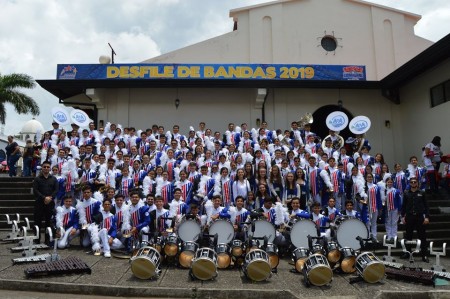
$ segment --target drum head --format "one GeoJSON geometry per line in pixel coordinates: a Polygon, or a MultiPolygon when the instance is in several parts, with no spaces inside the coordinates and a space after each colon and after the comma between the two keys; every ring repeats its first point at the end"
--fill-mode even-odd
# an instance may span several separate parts
{"type": "Polygon", "coordinates": [[[204,280],[208,280],[213,279],[216,275],[216,266],[213,261],[210,260],[205,258],[201,258],[196,260],[192,263],[191,269],[192,273],[197,279],[204,280]]]}
{"type": "Polygon", "coordinates": [[[155,275],[156,273],[156,265],[149,259],[145,257],[136,257],[131,263],[131,270],[132,272],[137,278],[142,279],[149,279],[155,275]]]}
{"type": "Polygon", "coordinates": [[[270,264],[266,261],[259,259],[249,263],[246,269],[247,276],[252,280],[255,281],[263,281],[269,278],[271,274],[271,268],[270,264]]]}
{"type": "MultiPolygon", "coordinates": [[[[292,244],[296,247],[299,248],[297,247],[309,248],[308,240],[307,236],[309,235],[313,237],[318,237],[317,230],[315,223],[309,220],[302,220],[295,223],[291,230],[291,236],[290,234],[292,244]]],[[[316,240],[313,240],[313,244],[314,244],[316,240]]]]}
{"type": "Polygon", "coordinates": [[[189,220],[182,222],[178,228],[178,235],[180,239],[184,242],[191,241],[197,241],[201,232],[201,229],[199,224],[192,220],[189,220]]]}
{"type": "Polygon", "coordinates": [[[316,286],[322,286],[331,282],[333,275],[331,268],[325,265],[317,265],[307,273],[308,279],[310,283],[316,286]]]}
{"type": "Polygon", "coordinates": [[[266,237],[268,238],[268,242],[272,243],[276,236],[276,234],[274,226],[269,222],[265,220],[257,220],[251,225],[254,225],[254,231],[253,233],[251,228],[249,231],[249,235],[250,235],[254,238],[261,238],[266,237]]]}
{"type": "Polygon", "coordinates": [[[354,219],[347,219],[342,222],[339,226],[337,230],[337,234],[336,235],[338,243],[341,247],[349,247],[355,250],[359,250],[361,246],[359,240],[358,242],[357,237],[360,237],[364,239],[368,238],[368,231],[366,225],[361,221],[357,219],[353,218],[354,219]]]}
{"type": "Polygon", "coordinates": [[[218,244],[222,243],[226,244],[230,243],[233,239],[234,235],[234,228],[232,224],[229,221],[221,219],[219,219],[214,222],[211,225],[209,230],[209,234],[212,235],[218,234],[218,244]]]}
{"type": "Polygon", "coordinates": [[[372,262],[371,264],[367,265],[363,271],[362,275],[364,280],[369,283],[376,283],[383,279],[385,275],[385,266],[383,263],[379,262],[372,262]]]}

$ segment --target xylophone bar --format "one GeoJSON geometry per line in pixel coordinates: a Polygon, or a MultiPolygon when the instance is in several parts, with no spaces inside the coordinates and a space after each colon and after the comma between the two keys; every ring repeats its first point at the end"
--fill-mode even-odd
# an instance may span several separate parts
{"type": "Polygon", "coordinates": [[[427,271],[423,271],[403,269],[386,268],[385,271],[387,277],[392,279],[401,280],[408,282],[418,282],[427,285],[434,285],[434,280],[435,274],[431,272],[427,271]]]}
{"type": "Polygon", "coordinates": [[[25,270],[26,278],[34,277],[54,275],[67,274],[75,274],[84,273],[91,274],[91,270],[89,266],[83,261],[77,257],[68,257],[68,258],[43,264],[36,265],[29,268],[25,270]]]}

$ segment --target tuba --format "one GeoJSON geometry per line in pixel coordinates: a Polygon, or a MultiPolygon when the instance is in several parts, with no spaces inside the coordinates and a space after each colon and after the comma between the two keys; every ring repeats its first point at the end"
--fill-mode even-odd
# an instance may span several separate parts
{"type": "Polygon", "coordinates": [[[305,115],[301,117],[299,121],[297,122],[300,129],[304,129],[304,127],[306,124],[310,124],[313,123],[313,117],[311,113],[306,113],[305,115]]]}
{"type": "MultiPolygon", "coordinates": [[[[338,150],[344,146],[345,142],[343,137],[337,134],[335,135],[336,139],[335,139],[332,144],[332,148],[335,150],[338,150]]],[[[322,144],[322,148],[325,148],[325,143],[328,138],[332,139],[331,138],[331,135],[328,135],[323,139],[322,144]]]]}

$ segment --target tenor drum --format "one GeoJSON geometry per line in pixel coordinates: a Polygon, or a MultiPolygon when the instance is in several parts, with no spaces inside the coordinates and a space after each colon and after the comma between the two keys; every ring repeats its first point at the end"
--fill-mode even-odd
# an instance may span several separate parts
{"type": "Polygon", "coordinates": [[[265,280],[269,278],[271,274],[271,267],[269,261],[268,254],[264,251],[260,249],[256,249],[246,254],[244,263],[243,270],[246,276],[250,279],[254,281],[261,281],[265,280]]]}
{"type": "Polygon", "coordinates": [[[341,253],[340,253],[338,244],[335,242],[328,242],[327,245],[327,258],[330,264],[334,264],[338,262],[339,261],[341,257],[341,253]]]}
{"type": "Polygon", "coordinates": [[[167,238],[164,245],[164,252],[166,255],[167,256],[172,257],[177,255],[178,251],[179,244],[178,243],[178,239],[176,235],[174,234],[172,234],[167,237],[167,238]]]}
{"type": "Polygon", "coordinates": [[[309,254],[309,250],[306,248],[296,248],[292,253],[292,257],[295,264],[295,268],[297,272],[301,272],[304,266],[305,260],[308,258],[309,254]]]}
{"type": "Polygon", "coordinates": [[[154,248],[160,253],[162,252],[163,244],[161,237],[157,237],[157,238],[156,242],[151,245],[154,248]]]}
{"type": "Polygon", "coordinates": [[[181,252],[179,256],[179,262],[182,267],[186,268],[190,268],[193,259],[195,254],[198,249],[198,244],[192,241],[188,241],[183,243],[181,248],[181,252]]]}
{"type": "Polygon", "coordinates": [[[268,255],[269,263],[272,269],[278,268],[277,267],[279,263],[278,249],[276,245],[272,243],[268,243],[265,249],[265,250],[268,255]]]}
{"type": "Polygon", "coordinates": [[[234,235],[234,228],[231,222],[227,219],[217,219],[210,225],[209,232],[210,235],[214,235],[217,234],[218,236],[218,241],[217,239],[218,244],[226,244],[230,243],[233,239],[234,235]]]}
{"type": "Polygon", "coordinates": [[[356,259],[356,269],[361,277],[368,283],[374,283],[378,282],[384,278],[385,274],[385,265],[371,252],[364,252],[359,255],[356,259]]]}
{"type": "Polygon", "coordinates": [[[232,245],[231,253],[233,257],[241,257],[244,253],[245,248],[244,243],[240,240],[233,240],[232,245]]]}
{"type": "Polygon", "coordinates": [[[252,227],[249,231],[248,234],[254,238],[262,238],[267,237],[268,241],[269,242],[273,242],[276,236],[276,233],[275,228],[271,223],[266,220],[262,219],[260,219],[252,222],[252,227]]]}
{"type": "Polygon", "coordinates": [[[231,247],[227,244],[219,244],[216,246],[217,260],[218,268],[223,269],[225,269],[229,267],[231,263],[230,248],[231,247]]]}
{"type": "Polygon", "coordinates": [[[369,233],[367,227],[363,222],[358,219],[354,218],[345,218],[336,222],[338,223],[336,236],[338,244],[341,248],[348,247],[358,251],[361,247],[358,237],[360,237],[364,239],[368,238],[369,233]]]}
{"type": "Polygon", "coordinates": [[[356,259],[356,255],[355,251],[352,248],[346,247],[345,248],[341,248],[341,253],[342,259],[340,265],[341,268],[344,273],[352,273],[356,271],[355,264],[356,259]]]}
{"type": "Polygon", "coordinates": [[[217,275],[217,255],[213,249],[207,248],[200,248],[195,252],[195,257],[192,261],[191,268],[192,275],[198,279],[203,280],[207,280],[214,279],[217,275]]]}
{"type": "Polygon", "coordinates": [[[179,225],[177,231],[179,238],[184,242],[192,241],[196,241],[198,240],[201,233],[201,228],[199,224],[194,220],[186,220],[185,217],[179,225]]]}
{"type": "Polygon", "coordinates": [[[131,271],[137,278],[142,279],[149,279],[157,275],[159,271],[159,267],[161,258],[160,254],[157,250],[149,246],[145,246],[147,247],[140,248],[135,256],[131,258],[131,271]]]}
{"type": "Polygon", "coordinates": [[[333,273],[331,269],[325,256],[317,254],[313,254],[306,259],[304,265],[303,270],[306,278],[308,282],[316,286],[322,286],[326,284],[330,283],[333,277],[333,273]]]}
{"type": "Polygon", "coordinates": [[[325,251],[322,245],[320,244],[314,244],[311,250],[313,255],[314,254],[325,255],[325,251]]]}
{"type": "Polygon", "coordinates": [[[259,240],[251,239],[249,239],[249,243],[247,247],[247,253],[249,252],[260,248],[260,244],[259,240]]]}
{"type": "MultiPolygon", "coordinates": [[[[290,229],[290,236],[292,244],[297,248],[301,247],[302,248],[309,248],[308,239],[308,235],[312,237],[318,237],[319,235],[316,225],[312,220],[308,219],[301,219],[303,220],[296,221],[290,229]]],[[[313,239],[313,243],[317,242],[313,239]]]]}

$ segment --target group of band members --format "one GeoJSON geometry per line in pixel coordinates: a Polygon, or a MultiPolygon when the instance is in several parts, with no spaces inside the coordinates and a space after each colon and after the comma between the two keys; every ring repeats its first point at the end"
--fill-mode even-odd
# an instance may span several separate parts
{"type": "MultiPolygon", "coordinates": [[[[82,246],[91,246],[95,252],[103,251],[106,257],[110,257],[110,248],[127,248],[131,236],[151,243],[156,235],[163,238],[177,229],[177,224],[186,215],[196,220],[206,232],[211,222],[220,217],[230,219],[236,231],[236,238],[246,239],[246,221],[257,214],[282,230],[292,217],[311,218],[326,237],[330,235],[324,226],[342,214],[358,218],[366,224],[371,237],[377,237],[377,223],[382,216],[389,239],[396,237],[398,221],[402,212],[403,195],[410,189],[408,181],[414,177],[419,183],[419,189],[424,190],[427,185],[426,170],[419,166],[417,157],[411,157],[406,170],[397,164],[390,170],[381,153],[371,156],[369,141],[362,134],[348,139],[345,144],[337,144],[339,136],[333,131],[323,140],[312,132],[309,123],[300,128],[294,121],[290,130],[269,131],[264,121],[259,129],[248,130],[246,123],[238,127],[231,123],[224,134],[206,129],[205,123],[201,122],[197,131],[191,127],[187,136],[181,135],[177,125],[165,133],[164,127],[155,125],[151,129],[136,132],[135,128],[126,128],[110,123],[97,130],[92,122],[86,130],[72,125],[73,130],[67,133],[54,123],[53,130],[45,133],[39,145],[40,161],[37,168],[45,161],[51,166],[51,173],[57,180],[57,189],[53,199],[56,206],[55,219],[60,248],[67,247],[72,239],[80,234],[82,246]]],[[[283,235],[278,233],[275,242],[282,247],[287,243],[283,235]]]]}

